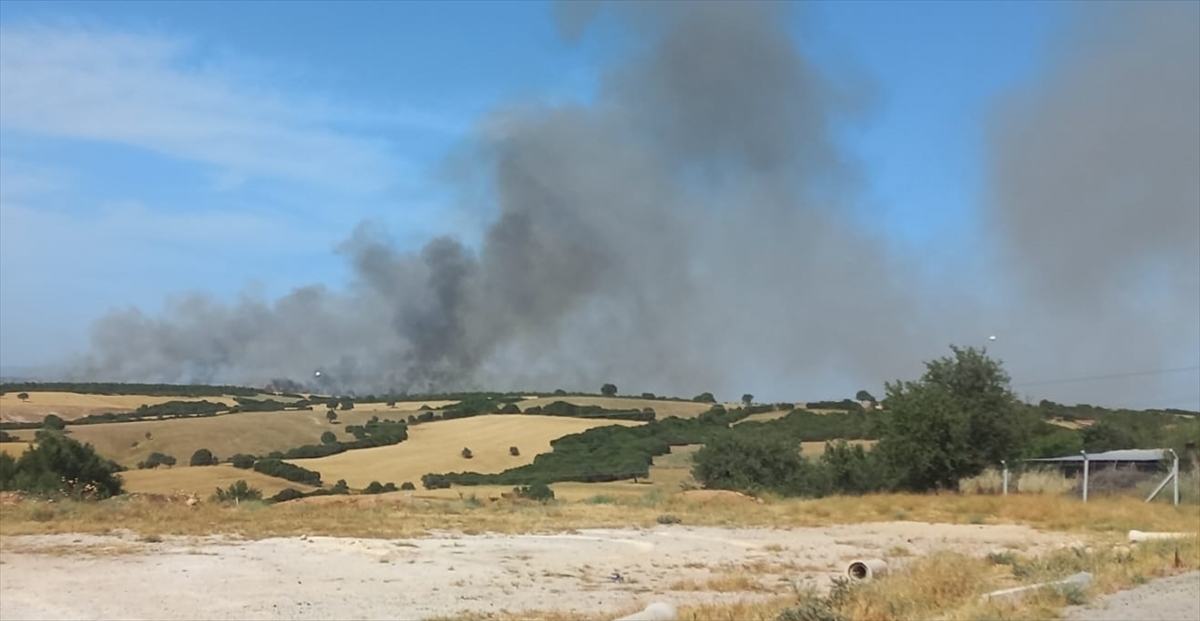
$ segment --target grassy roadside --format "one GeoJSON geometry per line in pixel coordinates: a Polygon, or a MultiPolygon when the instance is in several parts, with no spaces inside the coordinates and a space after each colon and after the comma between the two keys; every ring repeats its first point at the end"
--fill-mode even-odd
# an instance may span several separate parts
{"type": "Polygon", "coordinates": [[[1144,503],[1137,499],[1116,497],[1081,503],[1077,499],[1051,496],[911,495],[891,494],[804,500],[767,498],[760,504],[737,495],[703,496],[650,492],[638,497],[614,498],[600,497],[579,502],[535,503],[494,502],[468,495],[456,500],[421,499],[402,492],[372,496],[325,497],[272,505],[245,503],[236,506],[204,502],[195,507],[126,497],[97,502],[25,501],[0,507],[0,536],[59,533],[105,533],[119,526],[146,535],[183,535],[236,534],[250,538],[307,534],[318,535],[374,537],[412,537],[432,531],[518,533],[549,532],[592,527],[650,527],[667,514],[688,525],[738,527],[788,527],[892,521],[965,524],[1021,524],[1048,530],[1122,535],[1129,530],[1195,532],[1200,521],[1200,507],[1144,503]]]}
{"type": "MultiPolygon", "coordinates": [[[[747,598],[731,602],[679,607],[677,618],[681,621],[915,621],[931,619],[958,621],[989,619],[1012,621],[1030,621],[1061,618],[1065,606],[1084,603],[1097,596],[1137,586],[1155,578],[1200,568],[1200,548],[1195,537],[1178,541],[1158,541],[1129,546],[1098,545],[1089,550],[1067,549],[1034,558],[1012,555],[993,555],[983,559],[957,553],[942,552],[916,560],[902,571],[867,584],[834,586],[827,594],[798,589],[789,596],[747,598]],[[985,601],[982,596],[994,590],[1058,580],[1083,570],[1093,574],[1093,584],[1088,590],[1047,588],[1018,599],[985,601]],[[1173,564],[1177,550],[1181,561],[1180,568],[1173,564]]],[[[438,621],[462,621],[482,619],[497,621],[579,621],[595,615],[557,611],[536,610],[440,617],[438,621]]],[[[613,618],[639,610],[635,607],[613,614],[613,618]]],[[[745,583],[756,583],[755,576],[743,576],[745,583]]]]}
{"type": "MultiPolygon", "coordinates": [[[[877,495],[806,500],[765,498],[761,504],[735,494],[667,494],[652,492],[636,497],[593,497],[582,501],[545,504],[482,500],[469,495],[453,500],[424,499],[399,493],[370,496],[333,496],[273,505],[250,502],[239,505],[166,503],[128,497],[92,502],[23,500],[14,504],[0,504],[0,544],[12,544],[14,535],[65,533],[103,534],[127,528],[150,542],[161,536],[228,534],[250,538],[309,535],[373,537],[419,537],[434,531],[517,533],[552,532],[591,527],[651,527],[667,514],[687,525],[738,527],[798,527],[904,520],[933,523],[978,524],[1016,523],[1047,530],[1077,532],[1087,548],[1061,550],[1038,558],[1025,558],[1018,552],[995,553],[984,559],[946,551],[913,560],[902,570],[860,588],[832,590],[833,596],[812,591],[758,588],[763,574],[753,567],[726,571],[706,582],[672,587],[681,590],[731,593],[740,599],[680,608],[678,618],[801,621],[893,621],[927,619],[1055,619],[1065,605],[1082,601],[1085,593],[1049,591],[1011,602],[983,602],[981,594],[1008,587],[1059,579],[1082,570],[1093,573],[1092,596],[1128,588],[1159,576],[1200,568],[1200,546],[1195,538],[1130,545],[1125,541],[1127,530],[1198,532],[1200,507],[1146,503],[1131,497],[1100,498],[1085,504],[1074,498],[1053,495],[1001,496],[975,495],[877,495]]],[[[473,613],[465,618],[567,620],[590,616],[559,611],[519,611],[484,615],[473,613]]]]}

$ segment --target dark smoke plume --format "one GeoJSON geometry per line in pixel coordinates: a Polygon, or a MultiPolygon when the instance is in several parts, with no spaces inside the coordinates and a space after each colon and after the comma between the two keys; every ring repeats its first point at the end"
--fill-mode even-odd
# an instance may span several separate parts
{"type": "MultiPolygon", "coordinates": [[[[993,179],[988,218],[997,229],[1000,253],[995,267],[1014,278],[1012,334],[1028,333],[1026,369],[1040,377],[1088,376],[1098,361],[1112,371],[1183,367],[1200,363],[1200,11],[1194,3],[1087,4],[1056,55],[1056,63],[1035,82],[1001,102],[993,120],[993,179]]],[[[1196,408],[1200,401],[1200,370],[1071,386],[1068,392],[1088,391],[1093,399],[1115,402],[1176,400],[1196,408]]]]}
{"type": "Polygon", "coordinates": [[[947,343],[975,344],[998,329],[1013,375],[1039,378],[1158,366],[1195,353],[1200,315],[1197,84],[1196,20],[1188,8],[1137,4],[1106,31],[1089,25],[1052,72],[1002,105],[994,120],[993,187],[986,206],[993,230],[977,246],[992,274],[984,285],[965,267],[938,284],[921,275],[919,256],[894,250],[852,211],[861,172],[830,136],[835,124],[862,114],[868,93],[844,89],[805,59],[784,29],[786,5],[770,3],[576,3],[557,6],[564,37],[578,37],[598,11],[612,10],[636,38],[622,62],[603,73],[595,104],[515,107],[494,112],[471,139],[459,182],[482,180],[499,209],[477,252],[450,238],[435,239],[417,254],[397,253],[381,232],[364,224],[342,247],[357,276],[347,292],[308,286],[274,302],[249,299],[225,306],[198,295],[178,302],[156,319],[133,310],[109,315],[95,324],[92,352],[74,375],[88,379],[265,383],[275,377],[311,382],[320,368],[322,389],[363,392],[538,388],[593,389],[611,380],[625,392],[652,391],[689,396],[709,389],[726,398],[746,392],[769,398],[833,397],[920,372],[920,361],[944,354],[947,343]],[[1107,345],[1080,336],[1098,330],[1107,345]]]}

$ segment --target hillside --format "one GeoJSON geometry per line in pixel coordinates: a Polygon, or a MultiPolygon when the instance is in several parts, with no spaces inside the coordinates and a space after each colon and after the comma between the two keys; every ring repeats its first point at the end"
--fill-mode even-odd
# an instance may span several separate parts
{"type": "Polygon", "coordinates": [[[563,395],[528,399],[517,402],[518,407],[523,411],[530,407],[538,406],[544,407],[556,401],[560,401],[583,406],[593,405],[608,409],[623,410],[651,408],[655,411],[657,419],[662,419],[673,416],[681,418],[693,418],[710,409],[712,404],[683,401],[617,397],[563,395]]]}
{"type": "Polygon", "coordinates": [[[397,445],[350,451],[322,458],[289,460],[297,465],[320,472],[323,481],[330,483],[344,478],[352,488],[363,488],[373,480],[401,484],[409,480],[419,486],[422,475],[433,472],[468,471],[495,473],[532,462],[537,454],[551,451],[551,440],[595,427],[611,425],[632,426],[639,424],[634,422],[530,415],[487,415],[410,426],[408,440],[397,445]],[[460,454],[463,448],[470,448],[474,457],[466,460],[460,454]],[[509,446],[517,446],[521,455],[516,457],[509,455],[509,446]]]}
{"type": "Polygon", "coordinates": [[[156,396],[146,395],[109,395],[51,391],[30,391],[28,400],[18,399],[18,393],[11,392],[0,395],[0,422],[39,422],[52,413],[68,421],[92,414],[133,412],[141,405],[155,405],[173,401],[199,402],[206,399],[211,402],[221,402],[231,406],[235,403],[233,396],[207,397],[156,396]]]}

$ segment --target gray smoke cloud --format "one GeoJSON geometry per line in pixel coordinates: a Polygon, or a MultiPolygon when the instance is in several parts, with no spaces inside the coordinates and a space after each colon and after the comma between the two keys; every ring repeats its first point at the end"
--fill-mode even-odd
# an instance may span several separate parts
{"type": "Polygon", "coordinates": [[[830,136],[834,124],[869,111],[870,92],[844,88],[809,62],[783,28],[785,5],[769,3],[575,3],[555,7],[564,38],[577,37],[601,10],[612,10],[636,37],[625,59],[602,74],[597,101],[588,105],[525,105],[498,110],[480,125],[451,181],[483,184],[498,209],[477,252],[452,238],[433,239],[418,253],[397,252],[382,231],[364,223],[339,249],[354,266],[355,282],[345,292],[307,286],[275,301],[249,299],[222,305],[200,294],[176,301],[156,318],[134,310],[112,313],[94,324],[92,350],[69,374],[77,379],[259,383],[286,377],[313,385],[313,370],[322,369],[321,389],[361,392],[479,389],[593,389],[611,380],[625,392],[650,391],[688,396],[709,390],[729,399],[746,392],[770,398],[825,398],[919,373],[921,361],[945,353],[946,343],[977,340],[993,327],[1021,334],[1033,356],[1014,356],[1020,368],[1039,373],[1094,372],[1100,344],[1080,344],[1080,333],[1096,329],[1135,368],[1151,368],[1194,351],[1200,332],[1198,157],[1196,20],[1170,7],[1128,8],[1139,17],[1087,32],[1049,75],[1001,106],[994,119],[993,188],[986,205],[996,233],[988,241],[1006,298],[996,304],[966,271],[940,282],[921,275],[919,256],[898,250],[863,226],[852,211],[861,172],[830,136]],[[1127,304],[1133,294],[1159,304],[1127,304]]]}
{"type": "MultiPolygon", "coordinates": [[[[992,120],[992,189],[987,214],[998,241],[997,269],[1013,277],[1015,333],[1029,329],[1031,350],[1046,352],[1025,364],[1037,377],[1074,377],[1095,372],[1094,361],[1120,360],[1119,371],[1193,366],[1200,360],[1200,11],[1194,3],[1093,4],[1076,16],[1075,26],[1056,51],[1054,65],[1037,80],[1000,103],[992,120]]],[[[1175,398],[1195,408],[1200,401],[1200,370],[1184,373],[1086,384],[1093,398],[1123,402],[1153,394],[1157,401],[1175,398]]],[[[1079,393],[1081,385],[1058,389],[1059,394],[1079,393]]]]}

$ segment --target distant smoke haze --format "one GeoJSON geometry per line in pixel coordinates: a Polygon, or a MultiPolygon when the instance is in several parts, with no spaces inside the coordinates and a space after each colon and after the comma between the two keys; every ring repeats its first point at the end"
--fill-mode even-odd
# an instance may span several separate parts
{"type": "MultiPolygon", "coordinates": [[[[983,344],[994,330],[1004,335],[997,354],[1034,380],[1195,364],[1200,336],[1200,21],[1190,5],[1138,3],[1087,21],[1041,79],[998,103],[990,122],[990,191],[981,201],[990,228],[978,247],[991,277],[964,270],[939,283],[920,277],[921,256],[903,253],[860,227],[851,210],[863,171],[831,140],[830,127],[863,112],[862,93],[843,91],[800,53],[783,27],[782,4],[572,3],[558,7],[564,36],[578,36],[597,10],[613,9],[644,45],[602,74],[595,104],[511,107],[495,111],[468,140],[466,161],[455,168],[462,184],[484,182],[499,209],[476,252],[449,236],[432,240],[417,253],[397,252],[382,232],[365,223],[340,249],[354,269],[354,285],[340,292],[313,285],[273,301],[249,299],[226,305],[201,294],[177,300],[157,317],[133,309],[111,313],[94,324],[91,351],[65,374],[75,380],[262,383],[286,377],[328,390],[366,392],[478,389],[594,389],[611,380],[623,391],[691,395],[707,390],[729,399],[746,392],[775,399],[834,398],[920,372],[921,361],[947,353],[948,343],[983,344]]],[[[1200,382],[1195,373],[1122,385],[1067,384],[1038,387],[1036,394],[1066,401],[1151,400],[1172,389],[1186,406],[1200,401],[1200,382]]]]}

